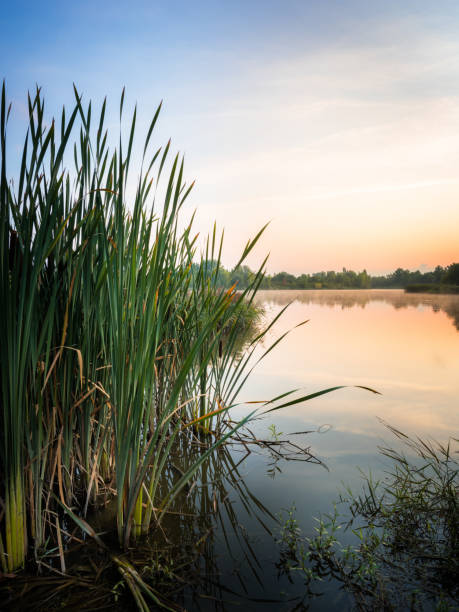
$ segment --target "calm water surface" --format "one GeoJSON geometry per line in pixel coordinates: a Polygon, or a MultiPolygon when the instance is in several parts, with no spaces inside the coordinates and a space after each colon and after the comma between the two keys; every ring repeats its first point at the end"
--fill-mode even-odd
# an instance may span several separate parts
{"type": "MultiPolygon", "coordinates": [[[[459,296],[408,295],[396,290],[325,291],[262,291],[258,296],[269,320],[287,303],[292,302],[266,342],[264,349],[280,334],[307,319],[308,323],[295,329],[262,361],[244,388],[241,400],[266,400],[297,387],[302,395],[335,385],[350,385],[347,388],[271,414],[253,425],[258,437],[271,438],[269,427],[272,423],[284,438],[290,433],[306,430],[315,431],[297,439],[323,461],[327,468],[317,464],[279,461],[274,467],[267,455],[252,453],[240,465],[239,472],[252,495],[263,502],[274,515],[295,504],[297,519],[304,533],[313,533],[314,517],[330,510],[344,484],[357,489],[361,483],[358,467],[382,476],[385,465],[377,446],[397,443],[380,419],[410,435],[432,438],[442,442],[459,435],[459,296]],[[351,386],[363,385],[376,389],[381,396],[351,386]]],[[[242,602],[230,594],[225,609],[288,610],[293,608],[293,598],[304,593],[303,581],[278,579],[275,563],[279,556],[275,543],[244,502],[235,494],[231,501],[250,543],[251,552],[232,534],[217,538],[216,550],[222,581],[231,592],[246,593],[251,599],[242,602]],[[259,600],[280,597],[283,601],[271,604],[259,600]]],[[[350,608],[349,599],[330,583],[321,598],[304,600],[312,610],[342,610],[350,608]]],[[[237,417],[247,412],[248,406],[236,410],[237,417]]],[[[265,524],[275,531],[275,523],[266,518],[265,524]]]]}
{"type": "Polygon", "coordinates": [[[288,410],[284,417],[308,426],[330,423],[337,434],[341,434],[338,449],[323,437],[318,443],[322,449],[331,455],[346,453],[356,449],[355,444],[364,444],[363,438],[378,438],[383,431],[376,418],[380,417],[405,431],[423,436],[428,435],[443,440],[459,430],[459,296],[408,295],[396,290],[374,291],[266,291],[260,293],[260,302],[264,305],[268,317],[274,315],[283,305],[292,302],[273,334],[277,334],[306,319],[310,322],[294,331],[268,356],[245,389],[244,394],[262,394],[266,399],[285,389],[301,387],[308,391],[339,384],[368,386],[380,391],[381,397],[354,389],[344,390],[288,410]],[[345,438],[353,438],[351,447],[346,443],[345,438]]]}

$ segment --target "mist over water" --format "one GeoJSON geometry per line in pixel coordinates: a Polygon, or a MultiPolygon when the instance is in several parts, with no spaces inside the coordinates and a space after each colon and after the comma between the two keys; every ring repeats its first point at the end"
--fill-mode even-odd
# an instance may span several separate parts
{"type": "Polygon", "coordinates": [[[284,306],[292,302],[299,302],[305,304],[313,304],[334,307],[338,307],[342,309],[359,307],[363,308],[375,302],[381,302],[391,305],[394,309],[417,308],[430,307],[433,312],[445,312],[452,320],[459,332],[459,300],[457,295],[437,294],[420,294],[406,293],[401,290],[374,289],[368,290],[357,290],[278,290],[260,291],[257,296],[260,303],[273,304],[284,306]]]}

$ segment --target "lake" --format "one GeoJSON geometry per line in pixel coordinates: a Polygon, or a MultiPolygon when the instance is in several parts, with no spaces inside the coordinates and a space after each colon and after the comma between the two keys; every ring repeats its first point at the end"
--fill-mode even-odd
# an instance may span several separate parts
{"type": "MultiPolygon", "coordinates": [[[[410,435],[444,442],[459,433],[459,296],[416,294],[405,294],[400,290],[297,291],[259,291],[258,302],[264,307],[266,320],[271,320],[286,304],[291,303],[258,352],[258,358],[278,336],[292,328],[290,333],[257,367],[241,393],[240,401],[267,400],[291,389],[299,389],[298,396],[341,384],[348,387],[272,413],[250,426],[256,436],[263,439],[288,438],[303,446],[310,446],[311,453],[322,463],[276,460],[268,453],[254,448],[249,455],[241,448],[231,451],[234,462],[240,461],[236,473],[249,491],[242,496],[230,484],[226,491],[228,510],[222,509],[212,542],[212,553],[219,579],[219,595],[225,602],[225,609],[264,610],[292,610],[307,592],[300,575],[290,581],[278,572],[279,549],[269,530],[275,535],[279,528],[270,515],[260,510],[262,503],[274,517],[295,505],[295,515],[304,534],[313,534],[316,516],[330,511],[345,484],[357,489],[361,486],[360,469],[382,477],[387,462],[378,452],[378,446],[397,446],[397,441],[381,420],[410,435]],[[380,396],[354,386],[372,387],[380,396]],[[295,437],[289,434],[303,431],[312,432],[295,437]],[[294,329],[304,319],[309,322],[294,329]]],[[[305,596],[299,609],[328,610],[350,609],[350,599],[332,582],[319,585],[320,597],[305,596]]],[[[241,417],[254,407],[245,405],[233,410],[233,416],[241,417]]],[[[213,609],[214,604],[201,599],[199,609],[213,609]]],[[[197,604],[189,599],[188,604],[193,609],[197,604]]],[[[217,596],[214,589],[208,596],[217,596]]]]}
{"type": "MultiPolygon", "coordinates": [[[[286,305],[290,304],[253,356],[255,363],[281,335],[292,331],[259,363],[240,392],[239,405],[231,409],[231,418],[240,420],[258,405],[248,402],[265,401],[297,388],[293,399],[341,384],[346,388],[270,413],[251,422],[242,440],[224,445],[201,465],[191,486],[185,487],[164,522],[167,541],[159,528],[124,553],[153,587],[190,611],[279,611],[308,610],[324,612],[340,612],[353,609],[353,600],[337,580],[313,581],[308,592],[302,572],[284,572],[279,528],[292,515],[304,537],[314,536],[318,517],[330,513],[347,485],[358,494],[363,482],[360,470],[376,479],[383,478],[390,462],[378,452],[378,447],[402,447],[384,422],[412,436],[444,442],[459,435],[459,296],[407,294],[397,290],[288,291],[260,291],[256,298],[264,310],[264,322],[271,321],[286,305]],[[292,441],[297,447],[277,444],[281,441],[292,441]],[[358,387],[374,388],[379,394],[358,387]]],[[[77,545],[67,560],[77,577],[62,582],[62,605],[78,611],[82,602],[97,610],[96,599],[112,601],[111,610],[136,610],[134,603],[108,561],[104,567],[97,547],[89,540],[81,550],[77,545]],[[94,588],[90,595],[78,583],[78,573],[87,571],[94,588]],[[92,575],[100,562],[96,580],[92,575]]],[[[196,461],[206,449],[210,438],[195,436],[194,445],[178,443],[173,459],[158,487],[160,500],[192,461],[196,461]]],[[[113,528],[116,505],[112,500],[103,511],[95,510],[88,517],[89,524],[117,551],[117,540],[113,528]]],[[[52,577],[41,585],[41,577],[34,579],[35,589],[13,609],[44,610],[60,577],[52,577]]],[[[340,531],[340,542],[346,545],[356,540],[350,531],[340,531]]],[[[338,505],[345,519],[347,506],[338,505]]],[[[68,532],[74,525],[62,522],[68,532]]],[[[423,611],[435,610],[425,605],[423,611]]]]}

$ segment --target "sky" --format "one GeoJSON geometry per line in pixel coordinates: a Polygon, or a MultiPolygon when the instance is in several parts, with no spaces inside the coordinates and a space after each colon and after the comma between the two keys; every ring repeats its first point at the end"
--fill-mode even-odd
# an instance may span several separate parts
{"type": "Polygon", "coordinates": [[[447,1],[244,0],[203,2],[151,1],[8,2],[1,0],[0,77],[5,79],[9,98],[13,104],[9,139],[19,156],[26,125],[26,95],[38,83],[44,94],[48,113],[59,115],[62,105],[72,106],[73,84],[98,107],[107,95],[109,127],[116,133],[121,88],[126,87],[126,108],[138,107],[137,131],[140,142],[160,101],[164,101],[155,140],[162,145],[172,138],[171,148],[184,154],[187,181],[197,180],[183,213],[187,219],[196,209],[195,229],[204,238],[215,223],[225,231],[224,265],[234,266],[246,241],[268,222],[268,227],[248,262],[254,269],[269,252],[268,271],[299,273],[346,268],[384,274],[398,267],[425,270],[459,261],[459,3],[447,1]]]}

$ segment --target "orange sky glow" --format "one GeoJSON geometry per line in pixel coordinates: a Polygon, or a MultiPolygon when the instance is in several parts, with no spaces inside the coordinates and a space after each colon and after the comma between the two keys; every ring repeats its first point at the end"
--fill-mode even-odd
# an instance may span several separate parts
{"type": "MultiPolygon", "coordinates": [[[[62,103],[73,104],[73,82],[96,109],[107,94],[110,131],[118,132],[119,97],[124,84],[128,113],[138,102],[137,127],[140,142],[161,99],[164,103],[155,138],[158,145],[172,138],[171,150],[185,153],[185,177],[197,182],[185,210],[186,219],[197,209],[195,230],[205,237],[215,222],[225,230],[224,266],[233,267],[247,241],[269,220],[270,226],[248,262],[254,269],[269,251],[268,273],[286,271],[297,273],[346,268],[384,274],[395,269],[443,266],[459,260],[459,3],[422,0],[367,2],[362,0],[310,2],[285,1],[214,3],[153,3],[140,0],[128,15],[123,4],[115,0],[109,8],[83,0],[70,7],[53,3],[47,12],[32,4],[29,12],[10,7],[9,26],[1,43],[3,73],[16,118],[26,106],[26,91],[40,84],[50,111],[59,116],[62,103]],[[43,32],[43,46],[29,48],[37,27],[43,32]],[[81,40],[80,52],[76,55],[73,40],[81,40]]],[[[23,133],[18,136],[18,151],[23,142],[23,133]]]]}

